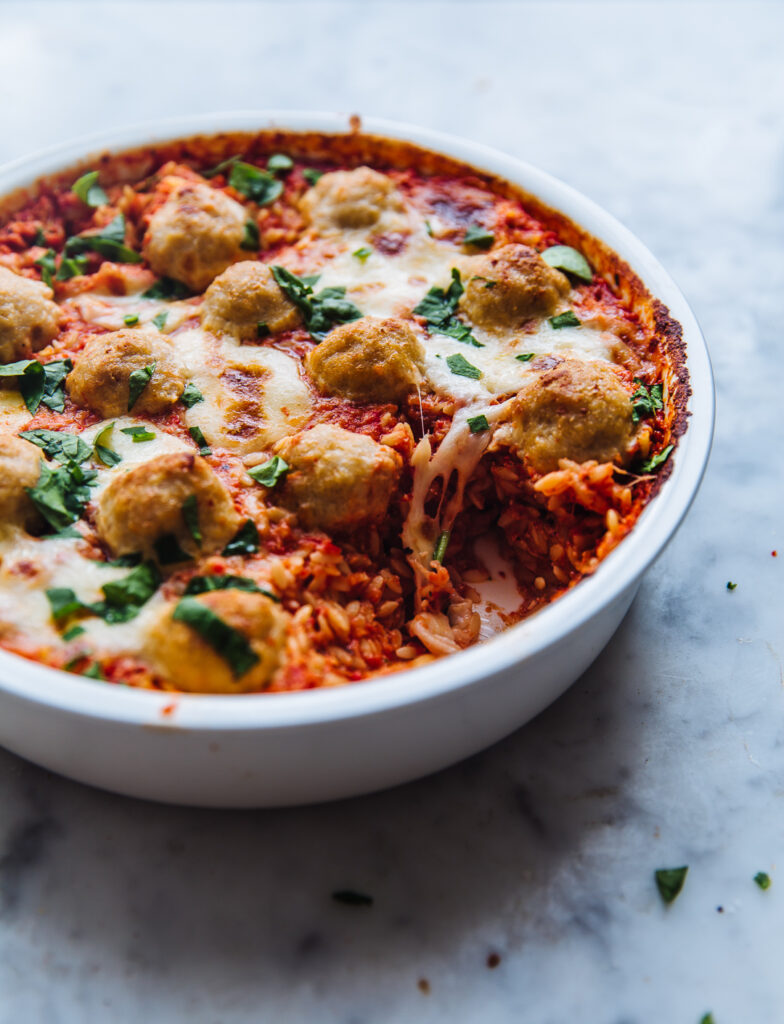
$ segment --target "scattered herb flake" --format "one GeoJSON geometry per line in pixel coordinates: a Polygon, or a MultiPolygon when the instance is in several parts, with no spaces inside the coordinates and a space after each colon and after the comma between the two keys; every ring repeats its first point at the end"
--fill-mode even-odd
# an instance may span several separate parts
{"type": "Polygon", "coordinates": [[[195,494],[190,494],[184,501],[182,507],[182,515],[189,532],[196,544],[200,546],[203,539],[199,524],[198,500],[195,494]]]}
{"type": "Polygon", "coordinates": [[[49,248],[41,257],[34,261],[35,265],[41,269],[41,276],[42,280],[47,286],[52,287],[56,271],[56,255],[53,249],[49,248]]]}
{"type": "Polygon", "coordinates": [[[145,299],[164,300],[180,300],[188,297],[190,293],[186,285],[174,279],[167,277],[162,277],[143,293],[141,297],[145,299]]]}
{"type": "Polygon", "coordinates": [[[493,233],[478,225],[470,225],[466,231],[463,240],[463,244],[477,248],[486,250],[492,247],[495,237],[493,233]]]}
{"type": "Polygon", "coordinates": [[[68,257],[77,256],[89,251],[93,251],[112,261],[123,263],[141,263],[143,257],[125,245],[125,220],[123,214],[119,213],[110,223],[97,232],[70,237],[66,242],[64,249],[64,255],[68,257]]]}
{"type": "Polygon", "coordinates": [[[37,429],[33,430],[20,432],[19,436],[41,448],[48,457],[53,458],[62,463],[74,463],[78,465],[90,458],[92,454],[92,448],[76,434],[45,429],[37,429]]]}
{"type": "Polygon", "coordinates": [[[688,865],[676,868],[671,868],[659,869],[655,871],[655,880],[660,895],[665,904],[669,905],[677,898],[683,887],[688,870],[688,865]]]}
{"type": "Polygon", "coordinates": [[[258,224],[253,220],[245,221],[243,238],[240,244],[240,248],[247,251],[258,251],[260,247],[260,234],[258,224]]]}
{"type": "Polygon", "coordinates": [[[473,335],[470,327],[458,318],[456,314],[459,300],[464,291],[458,268],[451,268],[451,282],[447,289],[431,287],[425,296],[413,310],[414,314],[423,316],[431,333],[437,333],[451,337],[458,341],[478,347],[484,347],[473,335]]]}
{"type": "Polygon", "coordinates": [[[84,274],[87,268],[89,260],[87,256],[76,256],[72,258],[63,255],[56,275],[55,280],[60,281],[64,281],[84,274]]]}
{"type": "Polygon", "coordinates": [[[213,167],[201,172],[202,176],[209,179],[223,173],[230,168],[240,159],[239,155],[235,155],[222,161],[213,167]]]}
{"type": "Polygon", "coordinates": [[[252,519],[247,519],[241,527],[233,539],[227,544],[222,553],[225,556],[251,554],[257,552],[259,547],[259,539],[257,527],[252,519]]]}
{"type": "Polygon", "coordinates": [[[489,423],[484,413],[476,416],[468,418],[467,422],[470,430],[474,434],[483,432],[489,429],[489,423]]]}
{"type": "Polygon", "coordinates": [[[648,388],[640,378],[634,378],[634,382],[638,387],[631,397],[632,405],[632,419],[636,424],[641,419],[650,417],[663,408],[662,384],[655,384],[648,388]]]}
{"type": "Polygon", "coordinates": [[[126,326],[131,327],[136,326],[139,322],[139,318],[138,314],[128,314],[123,317],[123,321],[126,326]]]}
{"type": "Polygon", "coordinates": [[[274,265],[271,268],[274,278],[281,289],[300,311],[306,326],[314,340],[321,341],[336,324],[352,321],[362,317],[361,311],[349,300],[345,298],[346,287],[328,287],[314,295],[313,286],[318,278],[299,277],[282,266],[274,265]]]}
{"type": "Polygon", "coordinates": [[[344,890],[337,890],[332,893],[332,899],[336,902],[351,906],[372,906],[374,901],[372,896],[358,891],[346,889],[344,890]]]}
{"type": "Polygon", "coordinates": [[[568,310],[556,316],[548,319],[550,324],[554,329],[560,329],[568,327],[579,327],[582,323],[572,310],[568,310]]]}
{"type": "Polygon", "coordinates": [[[121,432],[132,438],[133,443],[141,443],[151,441],[156,437],[155,433],[149,430],[144,426],[139,425],[127,428],[121,428],[121,432]]]}
{"type": "Polygon", "coordinates": [[[315,185],[325,172],[312,168],[307,168],[303,170],[303,177],[308,184],[312,186],[315,185]]]}
{"type": "Polygon", "coordinates": [[[182,622],[191,628],[226,661],[234,677],[238,678],[247,673],[260,660],[245,636],[218,616],[196,597],[186,596],[179,601],[172,615],[173,620],[182,622]]]}
{"type": "Polygon", "coordinates": [[[87,205],[94,208],[104,205],[108,202],[108,197],[102,188],[97,184],[99,175],[98,171],[91,171],[86,173],[76,180],[71,187],[74,194],[87,205]]]}
{"type": "Polygon", "coordinates": [[[57,624],[67,618],[76,612],[82,610],[82,603],[76,596],[75,592],[69,588],[49,588],[45,592],[50,605],[52,617],[57,624]]]}
{"type": "Polygon", "coordinates": [[[255,593],[260,593],[279,603],[280,599],[270,591],[261,587],[253,580],[247,577],[228,574],[212,574],[192,577],[185,589],[185,596],[191,596],[216,590],[235,589],[255,593]]]}
{"type": "Polygon", "coordinates": [[[266,322],[261,321],[257,323],[257,338],[260,340],[265,338],[269,336],[271,332],[269,327],[266,322]]]}
{"type": "Polygon", "coordinates": [[[737,587],[738,586],[737,582],[729,581],[726,584],[726,589],[729,591],[734,591],[737,587]]]}
{"type": "Polygon", "coordinates": [[[129,621],[137,615],[143,606],[154,594],[162,582],[160,573],[154,562],[148,561],[138,566],[126,577],[106,584],[101,588],[105,598],[103,602],[88,606],[90,610],[104,618],[110,625],[129,621]]]}
{"type": "Polygon", "coordinates": [[[446,362],[452,373],[458,375],[477,380],[482,377],[482,372],[476,367],[465,359],[462,354],[458,353],[450,355],[446,358],[446,362]]]}
{"type": "Polygon", "coordinates": [[[363,263],[372,255],[372,249],[366,246],[362,246],[354,251],[352,255],[363,263]]]}
{"type": "Polygon", "coordinates": [[[700,1020],[700,1024],[715,1024],[715,1020],[714,1016],[711,1011],[703,1015],[700,1020]]]}
{"type": "Polygon", "coordinates": [[[168,311],[161,311],[152,318],[151,323],[160,331],[162,331],[168,319],[168,311]]]}
{"type": "Polygon", "coordinates": [[[771,880],[768,874],[764,872],[758,872],[754,877],[754,881],[763,892],[771,887],[771,880]]]}
{"type": "Polygon", "coordinates": [[[644,474],[649,474],[654,472],[666,462],[675,445],[671,444],[657,454],[642,463],[641,470],[644,474]]]}
{"type": "Polygon", "coordinates": [[[450,538],[450,531],[443,531],[437,539],[433,554],[433,560],[442,564],[447,550],[450,538]]]}
{"type": "Polygon", "coordinates": [[[266,487],[271,488],[275,486],[286,474],[289,470],[289,465],[282,459],[276,455],[264,463],[253,467],[248,470],[249,475],[258,483],[266,487]]]}
{"type": "Polygon", "coordinates": [[[202,456],[211,456],[212,451],[199,426],[193,426],[188,429],[189,434],[199,447],[199,454],[202,456]]]}
{"type": "Polygon", "coordinates": [[[129,377],[129,392],[128,411],[131,411],[133,407],[152,378],[157,364],[155,362],[132,372],[129,377]]]}
{"type": "Polygon", "coordinates": [[[280,196],[283,190],[283,184],[272,175],[250,164],[241,161],[237,161],[232,165],[228,180],[228,184],[249,199],[261,206],[269,205],[280,196]]]}
{"type": "Polygon", "coordinates": [[[69,642],[86,632],[83,626],[75,624],[63,633],[62,639],[67,642],[69,642]]]}
{"type": "Polygon", "coordinates": [[[81,673],[83,676],[100,681],[106,681],[106,678],[98,662],[93,662],[85,671],[81,673]]]}
{"type": "Polygon", "coordinates": [[[577,250],[571,247],[562,245],[556,245],[545,250],[541,255],[543,260],[552,267],[566,272],[583,281],[591,283],[593,279],[593,275],[590,265],[584,256],[577,250]]]}
{"type": "Polygon", "coordinates": [[[426,232],[430,238],[434,237],[432,226],[429,220],[425,218],[424,223],[426,232]]]}
{"type": "Polygon", "coordinates": [[[524,362],[529,362],[534,359],[535,353],[530,352],[516,355],[515,358],[517,361],[524,362]]]}
{"type": "Polygon", "coordinates": [[[114,422],[110,422],[96,436],[94,440],[94,449],[95,457],[107,467],[112,467],[120,463],[122,460],[121,456],[110,447],[110,443],[113,432],[114,422]]]}
{"type": "Polygon", "coordinates": [[[290,157],[281,153],[275,153],[270,156],[267,162],[267,168],[270,172],[286,174],[292,170],[294,163],[290,157]]]}
{"type": "Polygon", "coordinates": [[[189,382],[186,386],[181,396],[181,401],[188,409],[200,402],[204,401],[204,396],[193,382],[189,382]]]}

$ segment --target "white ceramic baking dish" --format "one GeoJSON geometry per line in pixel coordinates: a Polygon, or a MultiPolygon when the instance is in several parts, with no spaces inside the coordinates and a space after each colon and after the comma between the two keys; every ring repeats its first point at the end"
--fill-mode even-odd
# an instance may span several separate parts
{"type": "MultiPolygon", "coordinates": [[[[642,576],[673,535],[692,502],[707,463],[713,430],[714,394],[709,357],[699,326],[677,286],[644,246],[610,215],[563,183],[525,163],[477,144],[407,125],[366,118],[361,128],[372,134],[408,141],[457,159],[515,183],[607,244],[629,265],[682,326],[691,385],[689,425],[674,454],[672,472],[631,533],[590,578],[538,614],[485,643],[418,669],[339,688],[287,694],[222,696],[157,693],[101,683],[55,670],[0,651],[0,744],[33,761],[72,778],[124,794],[167,802],[226,807],[275,806],[328,800],[363,793],[411,780],[462,759],[512,732],[552,702],[587,668],[616,630],[635,595],[642,576]]],[[[79,141],[0,167],[0,196],[104,152],[117,152],[188,136],[273,129],[335,133],[351,131],[349,116],[292,112],[246,112],[161,121],[79,141]]]]}

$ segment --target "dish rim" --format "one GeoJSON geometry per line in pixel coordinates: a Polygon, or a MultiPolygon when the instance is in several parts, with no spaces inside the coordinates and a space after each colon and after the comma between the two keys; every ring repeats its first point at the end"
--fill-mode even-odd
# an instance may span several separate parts
{"type": "MultiPolygon", "coordinates": [[[[714,386],[709,353],[698,322],[675,281],[642,242],[612,215],[562,180],[520,159],[485,145],[442,132],[382,118],[362,117],[359,132],[411,143],[451,157],[514,183],[603,242],[630,266],[653,296],[662,302],[682,328],[691,391],[687,429],[678,440],[672,471],[626,538],[603,560],[595,573],[539,612],[484,642],[421,667],[402,670],[342,686],[293,692],[222,695],[143,690],[91,680],[0,650],[0,692],[68,713],[119,723],[160,726],[164,715],[167,726],[195,731],[258,730],[311,726],[350,718],[376,715],[405,706],[441,698],[516,667],[577,630],[636,582],[662,551],[682,522],[699,488],[710,455],[715,411],[714,386]]],[[[307,111],[249,110],[157,119],[77,138],[0,165],[0,198],[107,150],[116,153],[200,135],[277,130],[345,134],[357,130],[357,115],[307,111]]]]}

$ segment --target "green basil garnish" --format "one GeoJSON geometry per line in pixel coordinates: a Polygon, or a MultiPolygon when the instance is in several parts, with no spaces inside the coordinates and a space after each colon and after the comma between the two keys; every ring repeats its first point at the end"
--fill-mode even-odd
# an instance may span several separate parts
{"type": "Polygon", "coordinates": [[[581,322],[573,311],[570,310],[549,319],[549,323],[553,328],[558,329],[569,327],[579,327],[581,322]]]}
{"type": "Polygon", "coordinates": [[[115,624],[129,621],[137,615],[143,606],[154,594],[162,582],[160,573],[154,562],[148,561],[138,566],[125,578],[103,585],[101,589],[106,599],[101,603],[85,606],[111,624],[115,624]]]}
{"type": "Polygon", "coordinates": [[[271,268],[274,278],[281,289],[300,312],[310,333],[314,340],[321,341],[336,324],[352,321],[362,317],[361,311],[349,300],[345,298],[346,287],[327,287],[317,294],[313,293],[313,285],[318,278],[299,277],[282,266],[274,265],[271,268]]]}
{"type": "Polygon", "coordinates": [[[52,361],[46,364],[42,364],[36,360],[31,359],[0,365],[0,377],[19,377],[19,390],[27,408],[31,415],[36,412],[41,403],[56,412],[63,412],[65,405],[64,385],[67,374],[74,366],[70,359],[52,361]]]}
{"type": "Polygon", "coordinates": [[[166,565],[180,563],[190,560],[191,556],[182,550],[176,538],[171,534],[166,534],[155,541],[154,546],[157,561],[161,565],[166,565]]]}
{"type": "Polygon", "coordinates": [[[760,889],[764,891],[770,888],[771,884],[771,880],[768,874],[764,872],[758,872],[753,879],[760,889]]]}
{"type": "Polygon", "coordinates": [[[431,287],[426,295],[414,309],[413,313],[424,317],[431,332],[445,335],[475,347],[484,347],[473,335],[471,328],[456,316],[458,302],[464,291],[458,269],[451,268],[451,283],[447,289],[431,287]]]}
{"type": "Polygon", "coordinates": [[[268,205],[277,199],[283,191],[283,184],[272,175],[252,165],[238,160],[232,166],[228,180],[228,184],[251,200],[262,206],[268,205]]]}
{"type": "Polygon", "coordinates": [[[112,467],[120,463],[123,460],[119,454],[109,447],[109,443],[113,432],[114,422],[108,424],[97,434],[94,440],[94,449],[95,457],[107,467],[112,467]]]}
{"type": "Polygon", "coordinates": [[[433,554],[433,560],[442,564],[447,550],[450,538],[450,531],[443,531],[437,539],[433,554]]]}
{"type": "Polygon", "coordinates": [[[281,173],[285,174],[292,170],[294,164],[292,159],[287,155],[280,153],[275,153],[270,156],[267,162],[267,168],[270,172],[277,173],[281,173]]]}
{"type": "Polygon", "coordinates": [[[96,233],[74,236],[68,239],[64,248],[64,255],[70,257],[83,254],[88,251],[94,251],[106,258],[120,263],[141,263],[143,257],[125,245],[125,220],[123,214],[119,213],[110,223],[96,233]]]}
{"type": "Polygon", "coordinates": [[[634,378],[634,382],[638,387],[631,397],[632,405],[632,418],[635,423],[641,419],[653,416],[655,412],[663,409],[663,403],[662,384],[655,384],[648,388],[640,378],[634,378]]]}
{"type": "Polygon", "coordinates": [[[131,411],[133,407],[152,378],[157,364],[155,362],[145,367],[134,371],[129,375],[129,392],[128,411],[131,411]]]}
{"type": "Polygon", "coordinates": [[[161,311],[152,318],[151,323],[156,326],[159,331],[162,331],[166,323],[168,316],[168,311],[161,311]]]}
{"type": "Polygon", "coordinates": [[[363,263],[372,255],[372,249],[366,246],[363,246],[354,251],[352,255],[363,263]]]}
{"type": "Polygon", "coordinates": [[[44,429],[20,432],[19,436],[41,448],[48,457],[53,458],[62,463],[72,462],[78,465],[90,458],[92,454],[92,447],[83,441],[81,437],[75,434],[44,429]]]}
{"type": "Polygon", "coordinates": [[[162,277],[143,293],[141,297],[145,299],[166,300],[180,300],[188,297],[190,293],[186,285],[174,279],[166,277],[162,277]]]}
{"type": "Polygon", "coordinates": [[[489,232],[484,228],[478,225],[470,225],[466,231],[463,240],[463,244],[486,250],[492,247],[495,237],[493,233],[489,232]]]}
{"type": "Polygon", "coordinates": [[[199,523],[198,504],[198,500],[195,494],[190,494],[184,501],[182,505],[182,514],[187,528],[191,536],[197,545],[201,545],[203,539],[199,523]]]}
{"type": "Polygon", "coordinates": [[[308,184],[312,186],[315,185],[325,172],[312,168],[305,168],[303,171],[303,177],[308,184]]]}
{"type": "Polygon", "coordinates": [[[593,279],[593,272],[586,258],[577,250],[571,247],[563,245],[557,245],[544,250],[541,254],[542,259],[553,268],[564,271],[585,282],[591,283],[593,279]]]}
{"type": "Polygon", "coordinates": [[[76,596],[73,590],[69,588],[50,588],[45,591],[45,593],[50,605],[52,617],[56,623],[58,623],[76,612],[82,610],[83,606],[76,596]]]}
{"type": "Polygon", "coordinates": [[[248,469],[249,475],[258,483],[268,488],[272,488],[286,475],[290,468],[288,464],[282,459],[276,455],[264,463],[248,469]]]}
{"type": "Polygon", "coordinates": [[[258,530],[253,520],[247,519],[243,524],[233,539],[227,544],[222,553],[225,556],[251,554],[257,552],[259,548],[259,539],[258,530]]]}
{"type": "Polygon", "coordinates": [[[66,643],[85,633],[85,628],[77,624],[75,624],[68,629],[63,633],[62,638],[66,643]]]}
{"type": "Polygon", "coordinates": [[[212,451],[199,426],[193,426],[188,429],[189,434],[199,447],[199,454],[203,456],[210,456],[212,451]]]}
{"type": "Polygon", "coordinates": [[[648,459],[643,462],[641,468],[641,472],[645,474],[649,474],[658,470],[667,460],[670,454],[674,450],[674,445],[669,445],[659,453],[648,459]]]}
{"type": "Polygon", "coordinates": [[[108,197],[102,188],[97,184],[99,175],[98,171],[91,171],[86,173],[76,180],[71,187],[73,192],[87,205],[94,208],[104,205],[108,202],[108,197]]]}
{"type": "Polygon", "coordinates": [[[141,443],[153,440],[156,436],[154,432],[150,431],[144,426],[139,425],[127,428],[121,428],[121,432],[131,437],[133,443],[141,443]]]}
{"type": "Polygon", "coordinates": [[[189,408],[200,402],[204,401],[204,396],[193,382],[189,382],[186,386],[180,398],[180,399],[185,406],[189,408]]]}
{"type": "Polygon", "coordinates": [[[55,277],[56,269],[56,255],[54,250],[50,248],[40,257],[33,263],[41,269],[41,277],[44,283],[51,288],[55,277]]]}
{"type": "Polygon", "coordinates": [[[33,488],[24,488],[38,510],[55,531],[64,530],[81,516],[87,503],[90,499],[90,487],[95,486],[97,474],[94,470],[86,470],[80,465],[73,462],[51,469],[47,463],[42,461],[38,481],[33,488]]]}
{"type": "Polygon", "coordinates": [[[211,574],[213,575],[195,576],[188,582],[184,593],[187,597],[217,590],[234,589],[255,593],[260,593],[279,603],[280,599],[270,591],[261,587],[253,580],[247,577],[228,574],[211,574]]]}
{"type": "Polygon", "coordinates": [[[259,658],[244,635],[223,620],[197,598],[186,596],[179,601],[172,615],[172,620],[182,622],[194,630],[221,657],[226,661],[234,677],[238,678],[245,674],[258,663],[259,658]]]}
{"type": "Polygon", "coordinates": [[[258,226],[256,222],[252,220],[245,221],[243,238],[240,244],[240,248],[247,251],[257,251],[260,247],[260,234],[258,226]]]}
{"type": "Polygon", "coordinates": [[[472,364],[468,362],[461,353],[451,355],[446,358],[446,362],[452,373],[458,375],[477,380],[482,377],[482,372],[472,364]]]}
{"type": "Polygon", "coordinates": [[[131,327],[136,326],[139,322],[139,316],[136,314],[128,314],[123,317],[123,322],[127,327],[131,327]]]}
{"type": "Polygon", "coordinates": [[[523,362],[529,362],[535,357],[535,353],[523,353],[515,356],[515,360],[523,362]]]}
{"type": "Polygon", "coordinates": [[[467,422],[471,433],[480,433],[489,429],[489,424],[485,415],[481,414],[474,417],[468,418],[467,422]]]}

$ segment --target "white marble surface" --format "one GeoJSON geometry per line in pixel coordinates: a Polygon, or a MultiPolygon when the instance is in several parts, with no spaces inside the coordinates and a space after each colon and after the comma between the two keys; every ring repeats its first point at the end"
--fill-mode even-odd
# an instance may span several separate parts
{"type": "Polygon", "coordinates": [[[214,813],[146,805],[85,789],[0,752],[0,1024],[336,1021],[357,1024],[475,1021],[544,1024],[695,1024],[711,1009],[717,1024],[773,1024],[784,1020],[784,973],[781,969],[784,815],[782,576],[784,565],[781,401],[784,208],[784,7],[776,4],[252,3],[28,3],[0,3],[0,160],[85,132],[166,114],[271,106],[360,110],[461,133],[517,153],[576,185],[625,221],[665,263],[690,299],[709,339],[718,380],[719,414],[713,458],[701,494],[675,541],[647,576],[625,624],[591,670],[551,710],[499,746],[450,771],[392,792],[331,806],[276,812],[214,813]],[[655,867],[689,864],[684,893],[665,911],[652,884],[655,867]],[[333,905],[329,893],[346,885],[375,895],[371,909],[333,905]],[[751,879],[762,868],[774,884],[762,893],[751,879]]]}

